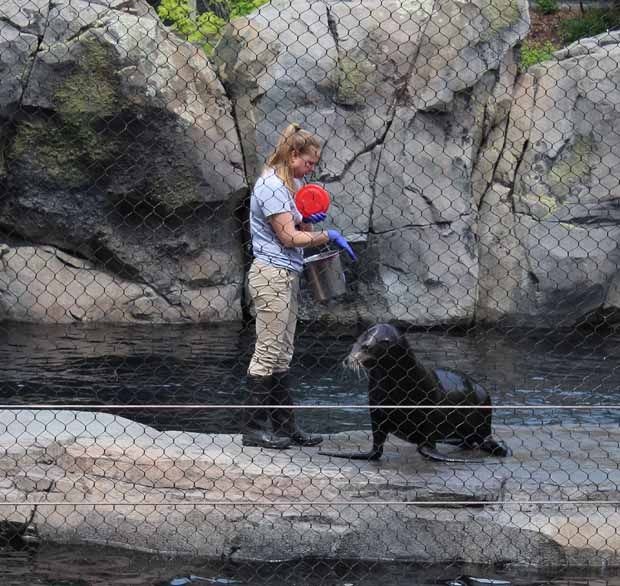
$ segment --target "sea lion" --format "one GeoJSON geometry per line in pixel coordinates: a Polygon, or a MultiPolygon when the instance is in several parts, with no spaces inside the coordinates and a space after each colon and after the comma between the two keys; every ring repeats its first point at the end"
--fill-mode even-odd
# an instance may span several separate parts
{"type": "Polygon", "coordinates": [[[432,370],[427,368],[418,361],[407,340],[396,328],[388,324],[379,324],[371,327],[358,338],[345,362],[346,366],[354,369],[365,368],[369,375],[368,395],[372,428],[373,445],[369,452],[358,453],[318,452],[324,455],[357,459],[377,460],[382,456],[385,442],[390,432],[406,441],[417,444],[419,452],[425,457],[439,461],[456,462],[471,462],[475,460],[451,457],[436,451],[436,442],[457,443],[470,450],[477,447],[493,455],[502,457],[509,455],[509,450],[504,443],[493,438],[491,428],[492,414],[490,397],[483,387],[464,373],[442,368],[432,370]],[[471,405],[472,409],[434,409],[441,405],[471,405]],[[417,408],[387,408],[400,405],[417,408]],[[426,405],[430,408],[419,408],[426,405]]]}

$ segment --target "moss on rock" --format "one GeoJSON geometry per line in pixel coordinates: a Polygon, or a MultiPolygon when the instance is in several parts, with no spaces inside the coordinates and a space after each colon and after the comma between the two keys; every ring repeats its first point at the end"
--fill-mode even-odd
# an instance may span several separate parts
{"type": "Polygon", "coordinates": [[[340,56],[338,63],[338,87],[337,98],[340,103],[347,105],[361,105],[365,103],[367,91],[364,87],[369,87],[375,72],[375,65],[366,58],[359,58],[348,55],[340,56]]]}
{"type": "Polygon", "coordinates": [[[556,199],[550,195],[534,193],[535,192],[529,192],[523,198],[533,216],[540,220],[546,220],[555,213],[559,205],[556,199]]]}
{"type": "Polygon", "coordinates": [[[92,39],[80,40],[81,54],[72,72],[60,82],[52,97],[56,114],[34,117],[17,124],[11,158],[26,159],[36,172],[46,175],[52,182],[67,188],[75,188],[92,181],[100,176],[103,168],[118,157],[120,138],[99,123],[117,114],[122,105],[122,99],[119,82],[115,75],[113,58],[104,47],[92,39]]]}
{"type": "Polygon", "coordinates": [[[153,108],[140,110],[124,96],[118,71],[124,65],[118,61],[113,48],[87,34],[79,38],[71,49],[72,61],[62,67],[62,75],[58,74],[49,98],[54,107],[52,113],[41,110],[18,122],[10,157],[19,162],[27,176],[36,176],[36,181],[51,184],[61,189],[78,191],[96,184],[105,191],[114,204],[125,202],[129,214],[143,204],[142,210],[148,215],[157,208],[164,218],[177,210],[197,206],[205,200],[206,185],[177,117],[164,109],[153,108]]]}
{"type": "Polygon", "coordinates": [[[482,15],[488,22],[487,28],[482,35],[488,37],[482,40],[487,40],[495,35],[500,31],[513,25],[518,23],[522,16],[519,7],[518,0],[487,0],[483,5],[481,9],[482,15]]]}
{"type": "Polygon", "coordinates": [[[174,168],[162,165],[157,168],[153,164],[150,168],[151,172],[148,179],[148,194],[148,198],[154,205],[163,205],[168,212],[190,208],[194,207],[203,200],[199,187],[200,178],[196,176],[195,168],[188,164],[186,165],[179,165],[174,168]]]}
{"type": "Polygon", "coordinates": [[[537,196],[536,197],[538,202],[548,210],[546,216],[552,215],[556,211],[558,207],[558,203],[556,199],[548,195],[542,194],[537,196]]]}
{"type": "Polygon", "coordinates": [[[85,154],[80,143],[70,134],[64,126],[51,119],[34,119],[21,123],[18,127],[13,148],[13,157],[20,159],[28,159],[33,166],[35,171],[44,173],[54,182],[70,188],[77,187],[87,181],[89,177],[81,162],[85,154]]]}
{"type": "Polygon", "coordinates": [[[94,39],[88,39],[80,42],[83,53],[75,71],[64,81],[54,94],[54,99],[58,112],[67,123],[81,124],[95,118],[104,118],[116,114],[123,100],[120,91],[120,84],[114,69],[114,61],[108,50],[94,39]]]}
{"type": "Polygon", "coordinates": [[[552,195],[560,201],[564,201],[569,196],[575,185],[584,184],[588,179],[594,167],[595,146],[591,138],[584,136],[578,136],[572,146],[565,156],[555,161],[546,176],[546,183],[549,185],[552,195]]]}
{"type": "Polygon", "coordinates": [[[573,223],[565,222],[560,222],[559,225],[566,229],[568,231],[577,229],[584,230],[584,228],[583,227],[573,223]]]}

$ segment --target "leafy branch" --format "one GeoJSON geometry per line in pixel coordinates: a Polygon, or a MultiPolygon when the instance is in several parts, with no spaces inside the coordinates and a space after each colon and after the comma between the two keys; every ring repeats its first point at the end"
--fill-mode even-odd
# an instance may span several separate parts
{"type": "Polygon", "coordinates": [[[202,46],[206,53],[210,53],[221,35],[223,27],[231,20],[248,14],[264,4],[266,0],[216,0],[211,5],[211,9],[199,14],[194,14],[187,0],[161,0],[157,10],[159,16],[166,25],[170,27],[181,36],[191,42],[202,46]]]}

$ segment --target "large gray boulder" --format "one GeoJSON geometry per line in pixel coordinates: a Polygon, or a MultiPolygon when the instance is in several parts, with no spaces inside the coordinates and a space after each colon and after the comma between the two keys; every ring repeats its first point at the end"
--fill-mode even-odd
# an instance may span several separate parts
{"type": "Polygon", "coordinates": [[[355,268],[355,298],[337,308],[339,319],[396,319],[423,325],[471,320],[476,309],[479,263],[476,240],[477,204],[472,197],[471,179],[485,128],[485,112],[498,108],[516,74],[512,50],[530,27],[527,3],[516,0],[500,3],[482,0],[464,4],[447,0],[438,3],[373,0],[338,2],[273,1],[247,18],[233,22],[214,54],[220,75],[235,102],[236,115],[247,122],[240,126],[245,155],[252,164],[262,160],[273,149],[278,133],[287,122],[298,121],[318,134],[325,145],[318,174],[333,196],[332,223],[358,244],[365,263],[355,268]],[[497,80],[499,70],[512,73],[497,80]]]}
{"type": "MultiPolygon", "coordinates": [[[[194,321],[234,321],[238,319],[239,297],[239,287],[234,284],[217,287],[194,288],[180,291],[178,295],[181,303],[173,303],[149,285],[125,280],[99,269],[92,262],[69,255],[56,248],[47,246],[17,246],[12,248],[4,245],[0,249],[0,310],[5,317],[13,321],[64,323],[76,322],[158,322],[163,321],[180,322],[190,318],[194,321]]],[[[213,259],[203,259],[203,266],[209,267],[213,259]]],[[[227,259],[222,256],[221,262],[226,263],[227,259]]],[[[214,273],[219,269],[212,267],[214,273]]],[[[180,273],[192,277],[189,273],[180,273]]]]}
{"type": "Polygon", "coordinates": [[[480,168],[494,168],[480,184],[481,265],[485,276],[480,280],[479,317],[493,321],[504,320],[525,324],[536,323],[541,326],[574,325],[593,315],[617,319],[619,306],[617,278],[620,262],[617,252],[620,241],[620,215],[617,207],[620,172],[617,162],[620,139],[620,33],[612,33],[579,42],[556,54],[556,60],[538,65],[521,77],[515,87],[512,107],[502,123],[503,129],[480,152],[480,168]]]}
{"type": "Polygon", "coordinates": [[[143,0],[67,0],[57,3],[7,1],[0,8],[0,221],[10,253],[3,257],[2,316],[29,321],[88,320],[227,320],[240,318],[244,270],[241,204],[284,125],[295,120],[315,131],[325,144],[316,178],[327,185],[333,201],[329,222],[352,240],[363,261],[347,267],[349,295],[328,307],[304,304],[304,319],[324,318],[344,322],[396,320],[421,326],[481,322],[571,326],[587,319],[616,318],[620,304],[617,197],[619,34],[613,32],[580,42],[556,54],[554,60],[519,73],[517,48],[530,27],[526,0],[425,1],[393,0],[274,0],[228,26],[211,59],[167,30],[143,0]],[[76,306],[68,289],[52,311],[28,303],[39,294],[40,281],[23,280],[18,256],[30,267],[48,256],[70,258],[80,288],[94,269],[119,292],[118,305],[93,299],[91,307],[76,306]],[[145,296],[155,300],[149,312],[133,311],[145,296]]]}
{"type": "Polygon", "coordinates": [[[241,134],[247,161],[260,162],[273,147],[277,132],[289,121],[299,121],[316,132],[325,143],[319,174],[334,198],[332,222],[358,244],[364,262],[351,268],[352,284],[350,297],[326,310],[306,309],[307,318],[326,312],[343,321],[396,319],[422,326],[473,321],[570,326],[587,319],[612,318],[618,311],[617,184],[619,32],[584,40],[558,53],[555,60],[519,74],[516,49],[530,27],[527,6],[519,1],[454,3],[448,0],[437,3],[365,0],[308,4],[300,0],[292,3],[272,2],[248,18],[234,22],[215,52],[218,70],[235,101],[236,115],[247,121],[241,134]]]}
{"type": "MultiPolygon", "coordinates": [[[[32,258],[45,259],[50,246],[62,252],[92,264],[112,289],[124,289],[127,297],[138,300],[148,288],[158,299],[157,310],[133,313],[131,320],[167,321],[240,319],[243,272],[241,226],[235,213],[247,188],[230,101],[203,52],[165,29],[154,12],[140,0],[134,2],[66,0],[51,5],[30,3],[27,11],[17,2],[3,3],[0,35],[2,68],[0,72],[0,139],[3,143],[4,164],[0,166],[2,193],[0,220],[9,243],[28,264],[32,258]],[[49,247],[32,254],[39,242],[49,247]]],[[[111,311],[107,292],[91,296],[91,306],[77,311],[69,289],[92,278],[92,273],[81,274],[56,301],[57,312],[26,302],[37,293],[25,286],[14,263],[3,276],[7,297],[19,297],[19,305],[12,304],[11,318],[37,321],[106,320],[125,321],[132,312],[111,311]]]]}

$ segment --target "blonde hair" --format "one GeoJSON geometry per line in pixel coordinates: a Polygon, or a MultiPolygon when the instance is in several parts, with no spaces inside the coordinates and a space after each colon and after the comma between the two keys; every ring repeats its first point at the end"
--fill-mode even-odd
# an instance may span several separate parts
{"type": "Polygon", "coordinates": [[[291,123],[283,132],[272,155],[267,160],[267,166],[273,168],[276,173],[294,196],[296,189],[293,174],[291,168],[291,158],[294,153],[301,155],[306,154],[313,150],[320,153],[320,144],[317,138],[313,134],[308,131],[301,129],[300,125],[296,123],[291,123]]]}

